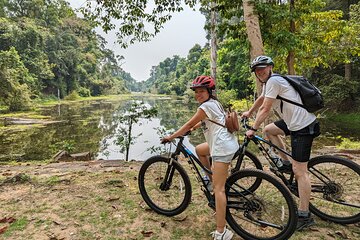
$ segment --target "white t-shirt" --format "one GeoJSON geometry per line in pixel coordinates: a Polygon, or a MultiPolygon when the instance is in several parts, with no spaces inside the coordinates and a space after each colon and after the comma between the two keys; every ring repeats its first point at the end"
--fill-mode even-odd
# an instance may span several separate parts
{"type": "MultiPolygon", "coordinates": [[[[239,147],[237,139],[235,135],[230,133],[226,128],[218,125],[212,122],[207,119],[202,121],[202,126],[206,141],[209,145],[210,151],[211,156],[225,156],[233,154],[237,151],[239,147]]],[[[208,118],[221,124],[225,126],[225,115],[219,102],[213,99],[209,99],[198,107],[204,111],[208,118]]]]}
{"type": "Polygon", "coordinates": [[[281,100],[275,98],[279,95],[282,97],[298,103],[302,104],[302,102],[299,94],[290,84],[287,80],[280,76],[272,76],[266,83],[263,87],[263,95],[269,98],[276,99],[275,104],[274,102],[273,107],[279,114],[285,122],[287,126],[290,131],[296,131],[301,129],[307,126],[313,122],[316,118],[315,114],[310,113],[305,109],[299,106],[283,101],[283,105],[282,112],[280,106],[281,100]]]}

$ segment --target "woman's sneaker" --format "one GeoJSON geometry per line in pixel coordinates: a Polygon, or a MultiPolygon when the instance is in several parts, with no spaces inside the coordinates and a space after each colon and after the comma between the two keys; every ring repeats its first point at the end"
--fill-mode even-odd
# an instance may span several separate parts
{"type": "Polygon", "coordinates": [[[202,177],[204,178],[203,179],[206,185],[207,190],[210,192],[214,191],[213,190],[213,188],[212,183],[207,175],[202,177]]]}
{"type": "Polygon", "coordinates": [[[211,234],[214,238],[214,240],[228,240],[232,239],[233,235],[233,232],[229,230],[226,228],[223,229],[225,230],[221,233],[220,234],[217,230],[211,233],[211,234]]]}

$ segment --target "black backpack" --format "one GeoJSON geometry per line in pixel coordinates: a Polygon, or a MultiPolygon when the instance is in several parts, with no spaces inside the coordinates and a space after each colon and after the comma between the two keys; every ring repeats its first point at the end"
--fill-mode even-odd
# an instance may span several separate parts
{"type": "MultiPolygon", "coordinates": [[[[305,108],[308,112],[312,113],[323,108],[324,106],[324,102],[323,97],[320,90],[316,87],[304,77],[303,76],[291,75],[286,75],[274,74],[271,76],[280,76],[287,80],[291,86],[295,87],[294,88],[299,94],[301,98],[303,104],[298,103],[282,97],[277,95],[277,99],[305,108]]],[[[282,102],[281,104],[281,112],[282,110],[282,102]]]]}

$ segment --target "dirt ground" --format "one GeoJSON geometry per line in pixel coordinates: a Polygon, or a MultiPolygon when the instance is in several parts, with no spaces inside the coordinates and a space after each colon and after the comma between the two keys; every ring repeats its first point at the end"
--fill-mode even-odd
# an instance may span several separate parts
{"type": "MultiPolygon", "coordinates": [[[[15,240],[28,239],[42,240],[113,239],[211,239],[209,233],[215,229],[214,212],[208,207],[197,183],[193,183],[193,195],[191,204],[185,212],[178,216],[171,218],[159,215],[150,210],[143,201],[139,192],[137,182],[137,174],[142,162],[106,161],[92,161],[88,162],[72,162],[41,164],[32,164],[0,165],[0,215],[0,239],[11,239],[15,240]]],[[[317,225],[306,231],[295,233],[291,239],[360,239],[360,224],[344,226],[326,222],[316,218],[317,225]]],[[[237,235],[234,239],[241,239],[237,235]]]]}

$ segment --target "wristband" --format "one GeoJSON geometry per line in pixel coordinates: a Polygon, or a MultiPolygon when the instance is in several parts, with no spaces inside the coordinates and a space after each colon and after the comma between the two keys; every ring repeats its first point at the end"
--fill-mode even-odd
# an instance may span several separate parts
{"type": "Polygon", "coordinates": [[[252,127],[250,127],[250,130],[252,130],[256,132],[258,130],[252,127]]]}

